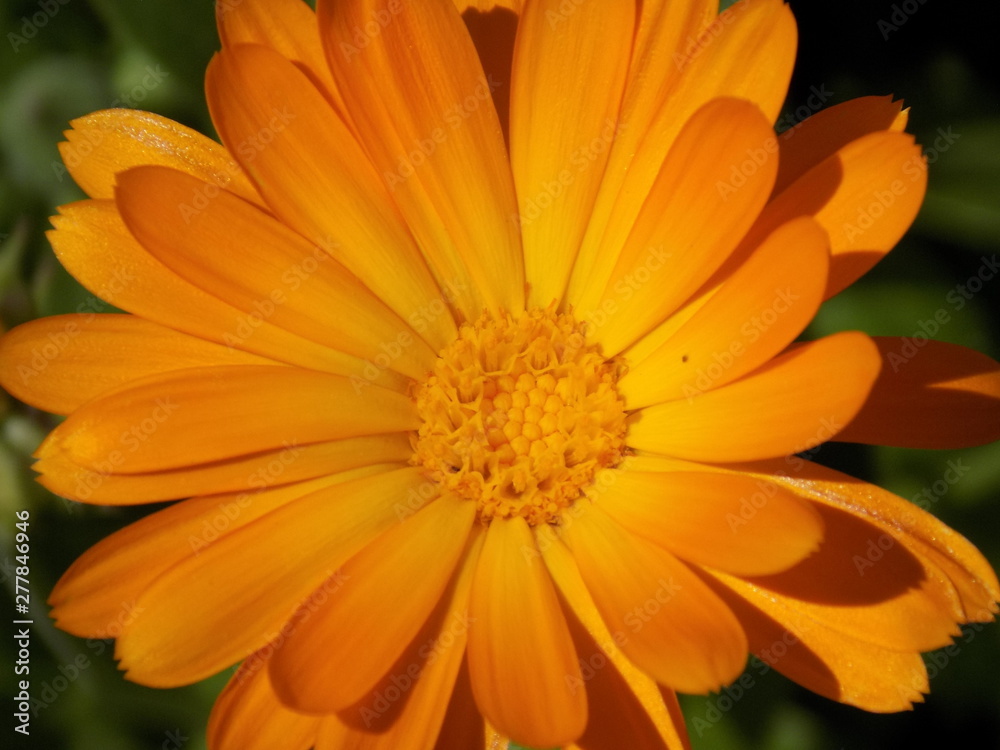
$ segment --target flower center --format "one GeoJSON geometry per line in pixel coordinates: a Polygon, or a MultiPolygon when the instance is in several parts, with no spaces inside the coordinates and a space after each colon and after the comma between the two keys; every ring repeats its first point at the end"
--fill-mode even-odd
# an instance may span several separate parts
{"type": "Polygon", "coordinates": [[[582,326],[569,313],[557,314],[553,309],[536,308],[519,315],[484,313],[477,322],[461,326],[457,340],[441,352],[433,372],[415,394],[423,424],[413,438],[413,464],[424,467],[429,477],[445,490],[477,503],[479,520],[487,524],[493,518],[524,517],[530,525],[556,521],[560,512],[571,505],[599,469],[617,464],[625,452],[625,411],[615,383],[624,370],[622,362],[605,360],[596,346],[586,344],[582,326]]]}

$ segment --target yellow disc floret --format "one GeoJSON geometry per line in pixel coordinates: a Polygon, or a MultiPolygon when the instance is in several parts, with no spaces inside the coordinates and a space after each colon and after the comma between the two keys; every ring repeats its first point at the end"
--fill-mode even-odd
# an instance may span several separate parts
{"type": "Polygon", "coordinates": [[[573,502],[599,469],[617,464],[624,454],[625,408],[615,386],[623,366],[615,360],[606,361],[595,345],[586,344],[582,326],[570,314],[537,308],[516,316],[484,313],[476,323],[462,325],[457,340],[441,352],[433,372],[415,394],[423,424],[413,439],[413,463],[422,466],[443,489],[477,503],[480,521],[521,516],[531,525],[556,521],[559,513],[573,502]]]}

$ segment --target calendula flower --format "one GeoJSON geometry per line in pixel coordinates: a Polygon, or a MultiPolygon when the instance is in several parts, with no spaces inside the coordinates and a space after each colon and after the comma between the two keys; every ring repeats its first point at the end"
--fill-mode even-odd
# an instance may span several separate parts
{"type": "Polygon", "coordinates": [[[795,21],[781,0],[744,0],[719,16],[713,1],[530,0],[520,3],[377,0],[319,0],[317,13],[299,0],[219,2],[220,51],[207,70],[207,100],[223,145],[153,114],[111,109],[75,120],[62,147],[66,166],[91,199],[62,207],[49,237],[61,262],[82,284],[126,314],[78,314],[33,321],[2,338],[2,385],[21,400],[66,417],[37,450],[41,483],[78,502],[119,505],[181,499],[104,540],[74,563],[50,597],[59,626],[82,637],[117,638],[116,655],[130,680],[161,688],[192,683],[242,662],[217,702],[209,727],[211,748],[465,748],[469,747],[674,748],[687,745],[676,693],[717,691],[739,677],[750,654],[818,694],[874,712],[906,710],[929,689],[921,652],[948,645],[962,623],[992,620],[1000,592],[994,572],[970,543],[903,498],[810,462],[801,454],[830,439],[926,448],[968,446],[1000,438],[1000,365],[979,353],[933,340],[906,354],[899,340],[851,332],[796,342],[822,302],[847,287],[889,251],[914,218],[924,193],[926,167],[898,102],[873,96],[830,107],[778,135],[774,128],[788,85],[796,43],[795,21]]]}

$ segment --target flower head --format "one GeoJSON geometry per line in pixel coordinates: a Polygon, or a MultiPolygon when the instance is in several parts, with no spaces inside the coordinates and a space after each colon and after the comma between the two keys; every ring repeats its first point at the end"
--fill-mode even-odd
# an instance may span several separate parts
{"type": "Polygon", "coordinates": [[[892,359],[897,341],[849,331],[813,341],[797,341],[823,301],[847,287],[889,251],[912,221],[923,197],[926,169],[899,104],[877,96],[833,106],[776,135],[794,56],[795,21],[781,0],[743,0],[719,16],[712,2],[529,1],[525,4],[320,0],[316,14],[298,0],[218,4],[222,49],[207,70],[207,97],[222,144],[153,114],[112,109],[75,120],[63,148],[69,170],[91,199],[62,207],[49,238],[62,263],[84,285],[126,313],[52,317],[17,328],[1,340],[3,387],[28,403],[68,416],[37,449],[39,480],[56,493],[83,502],[117,505],[181,499],[94,546],[63,576],[51,599],[59,626],[84,637],[117,637],[117,656],[130,679],[161,688],[194,682],[241,662],[218,701],[209,727],[212,748],[474,747],[503,737],[531,747],[681,747],[687,742],[674,691],[705,693],[737,680],[750,653],[816,693],[875,712],[907,709],[929,686],[920,653],[949,644],[960,623],[992,620],[1000,590],[991,568],[965,539],[897,496],[807,461],[801,454],[828,440],[951,448],[1000,438],[1000,365],[978,353],[935,341],[901,365],[892,359]],[[37,368],[32,353],[61,331],[60,352],[37,368]]]}

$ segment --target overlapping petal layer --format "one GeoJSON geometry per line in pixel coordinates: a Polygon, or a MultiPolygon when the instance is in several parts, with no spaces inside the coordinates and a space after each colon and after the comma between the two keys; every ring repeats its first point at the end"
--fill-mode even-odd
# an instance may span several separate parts
{"type": "Polygon", "coordinates": [[[805,218],[792,221],[773,232],[729,278],[697,308],[665,342],[648,354],[621,379],[620,386],[630,408],[635,409],[654,403],[686,397],[729,383],[752,371],[777,355],[806,327],[822,301],[829,261],[827,236],[814,221],[805,218]]]}
{"type": "Polygon", "coordinates": [[[587,694],[576,687],[582,680],[578,661],[570,634],[553,586],[527,523],[521,518],[493,522],[489,528],[474,579],[469,612],[477,625],[469,635],[470,675],[477,703],[487,716],[502,727],[517,741],[528,746],[543,747],[566,744],[582,734],[587,721],[587,694]]]}
{"type": "Polygon", "coordinates": [[[553,28],[552,17],[559,14],[561,0],[543,0],[528,5],[519,25],[513,67],[510,132],[511,164],[519,198],[517,220],[522,238],[527,278],[531,280],[529,305],[544,307],[562,298],[587,225],[580,218],[589,215],[604,176],[610,145],[616,136],[618,116],[630,58],[620,53],[630,45],[635,27],[635,6],[630,3],[586,3],[553,28]],[[569,68],[563,61],[568,58],[585,61],[586,68],[569,68]],[[582,75],[590,83],[585,87],[573,86],[582,75]]]}
{"type": "Polygon", "coordinates": [[[303,623],[294,637],[275,657],[271,666],[273,684],[284,702],[308,713],[331,713],[350,705],[372,689],[395,661],[406,644],[414,638],[438,602],[465,545],[475,511],[471,504],[446,496],[414,514],[364,549],[341,570],[346,582],[333,600],[318,606],[308,601],[300,611],[303,623]],[[322,664],[315,664],[315,653],[324,652],[322,664]]]}
{"type": "MultiPolygon", "coordinates": [[[[248,170],[272,210],[281,219],[344,264],[383,301],[414,326],[438,348],[454,336],[454,322],[445,310],[432,307],[450,287],[436,285],[372,164],[350,130],[303,73],[275,51],[253,44],[223,50],[212,62],[206,76],[206,91],[214,122],[227,146],[248,170]]],[[[441,280],[461,289],[465,281],[445,276],[441,280]]]]}
{"type": "MultiPolygon", "coordinates": [[[[202,289],[176,275],[139,244],[127,229],[113,202],[93,199],[63,206],[52,222],[56,229],[48,234],[57,257],[67,270],[85,287],[99,298],[137,316],[178,331],[300,367],[365,378],[365,363],[359,359],[302,338],[273,324],[257,311],[244,312],[227,304],[207,290],[202,289]]],[[[404,387],[405,379],[393,378],[392,371],[375,369],[370,382],[404,387]]],[[[102,309],[96,302],[92,309],[102,309]]]]}
{"type": "Polygon", "coordinates": [[[683,559],[738,575],[759,575],[783,571],[814,552],[824,538],[822,519],[810,504],[801,502],[791,493],[750,477],[704,472],[647,472],[611,469],[597,479],[596,488],[589,493],[607,514],[629,532],[645,538],[683,559]]]}
{"type": "Polygon", "coordinates": [[[223,188],[254,202],[261,203],[261,199],[235,159],[223,146],[187,127],[152,113],[128,109],[99,111],[72,121],[73,128],[65,133],[67,140],[59,145],[61,155],[73,179],[93,199],[111,199],[114,193],[115,175],[132,167],[157,165],[170,167],[204,180],[217,188],[223,188]]]}
{"type": "Polygon", "coordinates": [[[739,238],[753,223],[769,195],[778,164],[775,158],[765,158],[760,165],[750,160],[746,175],[739,172],[749,149],[760,148],[773,137],[770,125],[758,108],[741,100],[727,98],[714,100],[695,112],[680,132],[636,218],[631,231],[621,246],[607,250],[586,281],[586,290],[567,298],[591,324],[590,336],[602,343],[608,356],[619,352],[676,310],[711,276],[735,248],[739,238]],[[733,168],[742,176],[737,188],[731,184],[733,168]]]}
{"type": "Polygon", "coordinates": [[[750,461],[803,451],[830,439],[856,415],[864,403],[880,369],[881,362],[877,349],[868,336],[849,331],[798,346],[742,379],[719,388],[692,392],[685,398],[647,407],[636,412],[630,420],[629,442],[634,448],[674,457],[711,462],[750,461]],[[838,377],[831,382],[829,364],[832,360],[839,364],[838,377]]]}
{"type": "Polygon", "coordinates": [[[362,0],[346,3],[323,0],[317,10],[328,61],[363,144],[440,282],[455,289],[455,306],[467,320],[476,320],[483,307],[520,310],[524,303],[523,257],[516,222],[517,205],[510,165],[490,93],[493,85],[482,71],[476,51],[451,1],[431,0],[418,6],[401,2],[378,34],[362,34],[365,44],[359,47],[355,34],[383,9],[380,0],[362,0]]]}
{"type": "Polygon", "coordinates": [[[318,489],[244,525],[194,555],[187,556],[151,582],[135,602],[139,613],[120,635],[115,653],[128,677],[148,685],[173,686],[205,678],[242,659],[278,637],[286,627],[296,627],[292,617],[311,594],[335,591],[340,582],[337,573],[344,563],[398,521],[398,506],[422,484],[417,470],[410,468],[383,472],[318,489]]]}
{"type": "Polygon", "coordinates": [[[611,630],[632,633],[621,648],[632,661],[658,682],[678,691],[699,693],[715,690],[738,676],[745,664],[747,652],[746,640],[740,625],[729,609],[696,577],[688,567],[669,552],[622,528],[596,505],[567,524],[563,534],[598,609],[611,630]]]}
{"type": "Polygon", "coordinates": [[[359,390],[346,378],[302,369],[247,365],[243,366],[191,368],[148,377],[80,407],[51,433],[35,454],[40,460],[62,454],[79,465],[99,471],[132,474],[175,469],[294,445],[411,430],[419,425],[411,402],[402,394],[375,386],[359,390]],[[262,400],[261,392],[271,395],[262,400]]]}

